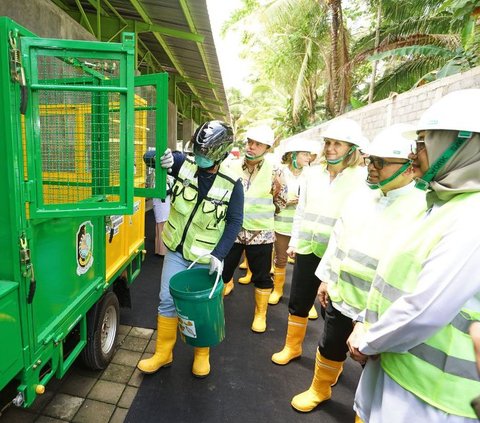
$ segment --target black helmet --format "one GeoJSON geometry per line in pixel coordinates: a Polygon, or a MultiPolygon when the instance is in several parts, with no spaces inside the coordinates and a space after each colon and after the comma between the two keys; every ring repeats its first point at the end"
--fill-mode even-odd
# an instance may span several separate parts
{"type": "Polygon", "coordinates": [[[212,121],[208,121],[198,127],[193,136],[191,141],[193,145],[193,151],[195,155],[199,155],[207,158],[216,163],[223,161],[227,156],[233,144],[233,131],[229,125],[221,121],[214,120],[212,121]]]}

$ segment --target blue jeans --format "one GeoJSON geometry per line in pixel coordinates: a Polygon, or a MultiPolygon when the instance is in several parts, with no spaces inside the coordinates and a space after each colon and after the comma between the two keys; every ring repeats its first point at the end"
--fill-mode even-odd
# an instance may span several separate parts
{"type": "MultiPolygon", "coordinates": [[[[158,314],[165,317],[176,317],[177,315],[173,300],[169,290],[170,284],[170,279],[179,272],[187,269],[193,262],[184,259],[182,254],[168,250],[165,256],[162,270],[160,291],[159,296],[160,301],[158,309],[158,314]]],[[[196,263],[192,268],[209,268],[209,264],[200,264],[196,263]]]]}

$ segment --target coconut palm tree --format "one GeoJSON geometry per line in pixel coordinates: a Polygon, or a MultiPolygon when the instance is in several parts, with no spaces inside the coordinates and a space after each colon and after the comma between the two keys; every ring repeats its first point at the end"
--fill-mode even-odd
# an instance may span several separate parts
{"type": "Polygon", "coordinates": [[[426,0],[422,2],[412,1],[398,2],[390,0],[378,0],[372,3],[372,12],[381,8],[381,22],[377,30],[377,45],[373,32],[356,42],[352,56],[351,66],[356,67],[365,59],[382,62],[383,74],[376,80],[372,80],[371,90],[375,100],[387,97],[392,92],[401,92],[436,79],[468,69],[478,63],[478,37],[475,32],[474,3],[480,3],[478,0],[426,0]],[[470,8],[462,8],[464,14],[459,14],[455,7],[460,3],[470,3],[470,8]]]}

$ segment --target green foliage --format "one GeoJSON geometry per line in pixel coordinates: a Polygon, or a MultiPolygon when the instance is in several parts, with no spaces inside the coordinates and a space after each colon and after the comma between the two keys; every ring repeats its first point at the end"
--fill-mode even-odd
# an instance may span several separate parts
{"type": "Polygon", "coordinates": [[[242,7],[234,12],[223,28],[227,31],[240,31],[245,48],[242,54],[255,64],[251,80],[253,87],[251,95],[244,99],[239,92],[229,91],[228,96],[235,127],[239,135],[250,124],[260,121],[276,126],[276,134],[286,136],[294,134],[333,116],[333,97],[344,95],[349,104],[347,110],[362,107],[367,101],[374,62],[378,64],[374,87],[374,99],[379,100],[440,78],[464,71],[479,64],[480,37],[474,14],[480,9],[480,0],[369,0],[352,0],[341,2],[337,0],[243,0],[242,7]],[[333,4],[342,6],[344,20],[349,26],[348,31],[343,31],[343,25],[337,29],[339,37],[335,48],[339,49],[338,63],[333,68],[332,19],[333,4]],[[378,28],[379,44],[375,44],[378,7],[382,13],[378,28]],[[337,84],[337,92],[332,91],[333,81],[337,84]],[[349,55],[352,59],[343,64],[349,55]]]}

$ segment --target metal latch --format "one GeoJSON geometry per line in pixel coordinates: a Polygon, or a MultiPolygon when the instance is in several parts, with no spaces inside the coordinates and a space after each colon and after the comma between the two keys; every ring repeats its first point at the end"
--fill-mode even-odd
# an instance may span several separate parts
{"type": "Polygon", "coordinates": [[[20,113],[25,115],[26,111],[28,98],[28,91],[26,85],[26,81],[24,69],[22,63],[21,54],[20,50],[17,45],[18,31],[10,31],[9,35],[10,53],[10,67],[11,81],[20,83],[21,94],[20,113]]]}
{"type": "Polygon", "coordinates": [[[34,272],[33,264],[31,263],[31,259],[30,252],[25,235],[20,236],[20,260],[24,267],[23,274],[24,278],[29,278],[30,282],[28,294],[27,299],[27,303],[30,304],[32,303],[35,294],[36,288],[36,282],[34,272]]]}

